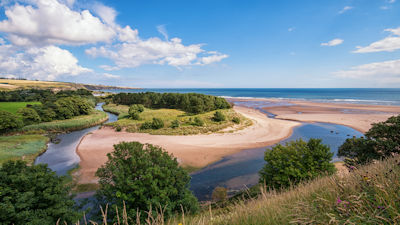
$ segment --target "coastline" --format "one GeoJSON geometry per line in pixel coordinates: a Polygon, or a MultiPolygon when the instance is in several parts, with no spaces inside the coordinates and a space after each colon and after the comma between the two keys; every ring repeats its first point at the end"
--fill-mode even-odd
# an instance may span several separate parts
{"type": "Polygon", "coordinates": [[[77,148],[77,153],[81,159],[80,166],[80,170],[79,183],[91,183],[97,181],[94,175],[97,169],[107,161],[107,153],[113,152],[113,145],[123,141],[137,141],[143,143],[149,143],[162,147],[171,154],[178,158],[182,166],[195,167],[199,168],[221,159],[225,156],[235,153],[244,149],[263,147],[274,144],[290,136],[294,127],[301,125],[301,123],[291,121],[279,120],[268,118],[261,112],[254,109],[243,107],[234,107],[235,110],[253,121],[253,125],[237,132],[220,134],[219,133],[196,135],[175,136],[163,135],[152,135],[144,133],[139,133],[117,132],[110,128],[104,127],[85,136],[77,148]]]}

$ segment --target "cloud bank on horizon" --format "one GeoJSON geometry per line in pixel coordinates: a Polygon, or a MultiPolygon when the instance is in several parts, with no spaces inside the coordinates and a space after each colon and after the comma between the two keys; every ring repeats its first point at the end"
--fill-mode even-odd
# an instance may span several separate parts
{"type": "MultiPolygon", "coordinates": [[[[95,1],[89,9],[80,9],[74,0],[59,1],[55,0],[34,0],[22,1],[1,1],[5,11],[6,19],[0,21],[0,31],[5,35],[0,40],[0,77],[19,77],[31,79],[54,80],[63,75],[76,76],[81,74],[94,73],[93,68],[86,68],[80,65],[77,58],[64,46],[83,46],[87,55],[94,58],[100,57],[110,59],[113,65],[104,64],[99,66],[106,71],[137,67],[146,64],[170,65],[178,68],[187,66],[206,65],[218,62],[229,55],[213,51],[205,51],[202,44],[183,45],[181,38],[168,39],[165,27],[160,27],[159,31],[164,35],[165,40],[155,37],[144,39],[140,38],[138,29],[133,29],[128,25],[122,27],[115,21],[117,13],[114,9],[95,1]]],[[[120,76],[107,73],[102,74],[107,78],[117,78],[120,76]]]]}

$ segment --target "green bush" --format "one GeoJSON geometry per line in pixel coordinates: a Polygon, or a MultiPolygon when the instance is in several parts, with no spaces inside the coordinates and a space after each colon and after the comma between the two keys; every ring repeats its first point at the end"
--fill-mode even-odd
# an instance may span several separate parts
{"type": "Polygon", "coordinates": [[[180,122],[178,120],[174,120],[171,122],[171,126],[170,127],[174,129],[179,127],[180,126],[180,122]]]}
{"type": "Polygon", "coordinates": [[[119,132],[122,130],[121,126],[117,125],[115,128],[116,131],[119,132]]]}
{"type": "Polygon", "coordinates": [[[19,121],[17,116],[9,112],[0,110],[0,133],[3,133],[11,131],[19,128],[23,126],[23,124],[20,120],[19,121]]]}
{"type": "Polygon", "coordinates": [[[25,162],[19,160],[17,161],[9,161],[3,164],[0,168],[0,224],[7,224],[23,225],[28,224],[56,224],[59,219],[61,224],[66,223],[71,224],[76,222],[81,215],[77,211],[73,197],[70,193],[70,188],[66,183],[65,177],[59,177],[44,164],[35,165],[31,166],[27,166],[25,162]]]}
{"type": "Polygon", "coordinates": [[[148,121],[147,121],[143,123],[142,123],[140,127],[141,130],[152,129],[152,122],[148,121]]]}
{"type": "Polygon", "coordinates": [[[144,111],[144,106],[141,104],[134,104],[130,106],[129,110],[134,110],[139,112],[140,113],[144,111]]]}
{"type": "Polygon", "coordinates": [[[226,119],[225,115],[221,112],[220,111],[216,111],[214,114],[213,119],[214,121],[219,122],[225,121],[226,119]]]}
{"type": "Polygon", "coordinates": [[[194,120],[194,121],[193,125],[198,126],[203,126],[204,125],[204,121],[200,118],[199,117],[195,117],[194,120]]]}
{"type": "Polygon", "coordinates": [[[329,175],[335,173],[335,167],[331,162],[333,154],[328,146],[322,144],[320,139],[311,139],[307,142],[301,140],[292,141],[283,145],[279,144],[275,146],[270,150],[266,150],[264,158],[266,163],[260,172],[260,183],[265,184],[269,187],[276,188],[276,189],[285,188],[305,180],[310,180],[323,175],[329,175]]]}
{"type": "Polygon", "coordinates": [[[39,123],[41,122],[41,119],[37,112],[34,109],[30,108],[22,108],[18,110],[18,113],[21,117],[24,123],[24,125],[29,125],[39,123]]]}
{"type": "Polygon", "coordinates": [[[239,117],[235,117],[232,119],[232,123],[233,122],[236,124],[240,124],[240,118],[239,117]]]}
{"type": "Polygon", "coordinates": [[[176,213],[180,213],[183,209],[186,213],[198,211],[198,204],[196,199],[188,188],[190,180],[188,173],[176,162],[178,161],[161,148],[149,144],[145,145],[137,142],[123,142],[114,146],[114,151],[107,155],[108,159],[105,165],[98,169],[96,174],[99,178],[100,187],[96,194],[98,200],[105,205],[109,203],[109,217],[113,222],[117,222],[115,207],[122,209],[125,205],[127,216],[135,221],[139,220],[144,221],[150,209],[153,209],[151,213],[155,213],[156,209],[162,208],[164,218],[168,218],[176,213]],[[137,218],[138,214],[140,218],[137,218]]]}
{"type": "Polygon", "coordinates": [[[135,120],[139,120],[140,119],[140,115],[139,114],[144,111],[144,106],[140,104],[133,104],[135,105],[131,105],[129,109],[128,113],[130,117],[131,118],[135,120]]]}
{"type": "Polygon", "coordinates": [[[162,119],[158,118],[153,118],[151,127],[153,128],[151,129],[159,129],[164,127],[164,123],[162,119]]]}

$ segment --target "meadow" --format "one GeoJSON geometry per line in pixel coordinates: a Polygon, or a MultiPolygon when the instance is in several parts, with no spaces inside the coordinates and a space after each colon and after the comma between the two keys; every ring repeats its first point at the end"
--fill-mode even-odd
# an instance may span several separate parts
{"type": "Polygon", "coordinates": [[[8,111],[9,112],[15,114],[17,114],[17,112],[20,108],[24,108],[25,107],[29,104],[29,105],[42,104],[39,102],[0,102],[0,110],[8,111]]]}
{"type": "Polygon", "coordinates": [[[225,109],[217,110],[224,114],[226,118],[226,121],[218,122],[212,120],[213,116],[216,111],[212,111],[200,114],[189,114],[183,111],[174,109],[150,109],[146,108],[140,115],[140,120],[133,120],[128,117],[129,106],[124,105],[108,104],[103,106],[103,109],[108,112],[113,113],[118,115],[119,120],[113,123],[107,124],[107,126],[111,126],[115,128],[120,127],[129,132],[141,132],[160,135],[186,135],[207,133],[214,132],[223,132],[225,128],[232,127],[234,128],[224,132],[230,132],[242,129],[252,124],[252,121],[237,113],[232,109],[225,109]],[[151,122],[153,118],[161,118],[164,122],[165,126],[163,128],[155,130],[154,129],[140,130],[140,125],[145,122],[151,122]],[[195,119],[196,117],[200,118],[205,123],[201,126],[195,126],[195,119]],[[171,122],[178,119],[180,126],[175,128],[171,128],[171,122]],[[236,124],[231,120],[235,117],[240,118],[240,123],[236,124]]]}
{"type": "Polygon", "coordinates": [[[6,161],[11,160],[21,159],[27,161],[28,163],[32,163],[36,157],[46,149],[46,145],[49,139],[48,137],[40,135],[15,135],[13,136],[0,136],[0,165],[6,161]]]}
{"type": "Polygon", "coordinates": [[[97,110],[92,113],[88,115],[83,115],[74,117],[70,119],[62,120],[58,120],[36,124],[26,126],[20,129],[24,132],[31,131],[39,131],[43,130],[47,132],[63,132],[79,130],[101,124],[101,123],[105,122],[108,118],[107,114],[105,112],[97,111],[97,110]]]}

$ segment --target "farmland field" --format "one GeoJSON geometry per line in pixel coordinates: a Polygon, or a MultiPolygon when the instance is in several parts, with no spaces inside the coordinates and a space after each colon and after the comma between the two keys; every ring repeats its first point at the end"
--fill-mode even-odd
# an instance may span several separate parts
{"type": "Polygon", "coordinates": [[[39,102],[0,102],[0,110],[2,110],[10,112],[14,114],[16,114],[19,109],[22,108],[27,107],[25,106],[29,104],[31,105],[38,104],[42,104],[39,102]]]}

